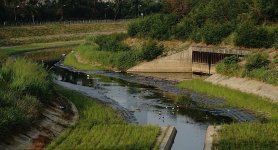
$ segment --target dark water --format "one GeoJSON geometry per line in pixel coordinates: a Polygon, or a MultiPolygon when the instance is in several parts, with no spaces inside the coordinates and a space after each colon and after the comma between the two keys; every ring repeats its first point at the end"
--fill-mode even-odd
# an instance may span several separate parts
{"type": "Polygon", "coordinates": [[[226,117],[214,116],[204,109],[198,108],[193,108],[181,109],[176,106],[172,103],[174,101],[170,98],[165,96],[164,92],[152,87],[139,84],[130,83],[126,81],[119,79],[97,75],[91,75],[88,77],[87,75],[80,73],[76,73],[59,68],[54,68],[53,70],[57,80],[68,82],[82,86],[93,87],[89,90],[93,90],[96,86],[101,88],[105,91],[105,95],[110,98],[117,102],[122,106],[133,112],[135,117],[138,124],[147,124],[163,126],[175,126],[177,130],[177,134],[174,142],[172,148],[174,150],[202,150],[204,145],[205,133],[207,128],[209,124],[217,124],[225,122],[230,122],[233,120],[226,117]]]}

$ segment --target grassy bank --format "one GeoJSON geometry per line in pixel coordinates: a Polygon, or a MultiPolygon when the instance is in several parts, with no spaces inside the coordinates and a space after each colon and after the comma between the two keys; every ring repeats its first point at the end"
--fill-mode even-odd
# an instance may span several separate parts
{"type": "Polygon", "coordinates": [[[274,103],[271,103],[269,99],[242,92],[222,86],[216,85],[204,81],[202,80],[196,79],[194,80],[186,81],[179,83],[179,87],[188,89],[201,93],[208,95],[208,96],[219,97],[225,100],[224,106],[237,107],[257,113],[257,115],[263,115],[268,118],[272,120],[278,121],[278,104],[274,103]]]}
{"type": "Polygon", "coordinates": [[[64,65],[75,68],[75,69],[84,70],[104,70],[105,68],[101,66],[96,66],[89,64],[78,62],[78,61],[75,55],[75,52],[71,52],[73,53],[69,53],[66,57],[64,61],[64,65]]]}
{"type": "Polygon", "coordinates": [[[150,149],[154,146],[156,138],[159,132],[159,127],[151,126],[147,126],[131,125],[126,123],[118,113],[114,110],[98,102],[94,101],[87,97],[72,91],[63,89],[57,86],[57,91],[66,97],[74,103],[79,111],[80,115],[80,120],[78,124],[65,130],[64,132],[47,147],[47,149],[101,149],[150,149]]]}
{"type": "Polygon", "coordinates": [[[85,64],[93,66],[93,68],[98,68],[100,67],[108,69],[126,70],[134,66],[142,61],[149,61],[156,58],[164,52],[164,47],[156,42],[151,40],[147,40],[141,45],[143,46],[133,45],[134,44],[128,45],[125,40],[129,37],[125,34],[113,34],[109,35],[105,35],[88,37],[85,43],[74,49],[75,52],[74,55],[68,55],[65,62],[66,65],[73,66],[78,69],[82,69],[78,67],[82,67],[84,69],[91,68],[80,64],[85,64]]]}
{"type": "Polygon", "coordinates": [[[123,21],[119,22],[99,23],[94,23],[74,24],[66,24],[68,25],[60,24],[52,24],[36,26],[29,26],[9,27],[1,27],[0,30],[0,35],[6,39],[13,38],[25,37],[42,36],[54,35],[65,34],[69,34],[86,33],[91,32],[89,33],[98,32],[110,32],[121,31],[125,31],[127,27],[128,21],[123,21]]]}
{"type": "Polygon", "coordinates": [[[41,104],[46,104],[51,101],[51,88],[50,79],[48,73],[39,65],[31,62],[24,59],[17,59],[16,61],[10,60],[4,63],[0,69],[0,133],[0,139],[27,128],[35,121],[40,117],[41,110],[43,105],[41,104]]]}
{"type": "Polygon", "coordinates": [[[264,149],[270,150],[271,149],[277,149],[278,145],[278,103],[271,103],[268,99],[260,97],[254,95],[241,92],[237,90],[230,89],[222,86],[214,85],[205,81],[196,79],[197,80],[186,81],[179,83],[178,87],[189,89],[197,92],[202,93],[208,96],[217,97],[224,99],[224,106],[235,107],[246,110],[255,114],[259,117],[262,117],[268,120],[264,123],[257,122],[253,123],[240,123],[236,124],[224,125],[223,126],[219,133],[219,138],[216,145],[218,149],[222,150],[231,149],[243,150],[264,149]]]}
{"type": "Polygon", "coordinates": [[[66,54],[68,53],[73,49],[70,47],[64,47],[60,48],[57,48],[49,49],[41,51],[37,51],[25,53],[21,55],[18,56],[21,57],[28,59],[29,60],[30,60],[38,62],[39,61],[51,61],[58,60],[62,58],[62,54],[66,54]]]}
{"type": "Polygon", "coordinates": [[[222,128],[219,133],[220,138],[218,142],[217,143],[217,148],[220,150],[270,150],[274,150],[278,148],[278,125],[277,120],[276,122],[264,123],[244,123],[227,125],[223,125],[222,128]]]}
{"type": "Polygon", "coordinates": [[[60,47],[68,47],[73,45],[77,45],[82,43],[85,41],[81,40],[77,40],[79,41],[75,41],[59,42],[47,43],[31,44],[19,46],[9,47],[1,47],[0,50],[0,55],[10,55],[17,52],[28,51],[30,51],[42,49],[46,49],[60,47]]]}

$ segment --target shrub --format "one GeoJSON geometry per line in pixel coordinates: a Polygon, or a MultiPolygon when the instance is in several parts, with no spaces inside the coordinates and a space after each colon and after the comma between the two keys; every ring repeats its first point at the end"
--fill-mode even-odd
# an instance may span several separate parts
{"type": "Polygon", "coordinates": [[[113,52],[120,51],[126,51],[130,50],[129,46],[126,46],[128,45],[122,43],[122,39],[123,40],[127,38],[127,34],[121,33],[115,33],[117,34],[105,35],[101,35],[94,38],[88,39],[90,40],[94,40],[95,43],[99,45],[99,50],[106,51],[115,51],[113,52]]]}
{"type": "Polygon", "coordinates": [[[234,30],[232,25],[230,24],[232,23],[220,23],[209,21],[207,21],[203,27],[201,29],[202,36],[205,43],[208,44],[217,44],[221,43],[224,38],[226,37],[234,30]]]}
{"type": "Polygon", "coordinates": [[[135,37],[140,31],[140,21],[135,21],[131,23],[128,25],[128,35],[132,37],[135,37]]]}
{"type": "Polygon", "coordinates": [[[196,25],[195,24],[193,20],[189,18],[185,17],[181,22],[177,24],[174,30],[175,37],[179,39],[183,39],[185,40],[189,38],[194,30],[196,25]]]}
{"type": "Polygon", "coordinates": [[[262,53],[258,52],[259,53],[255,53],[250,55],[246,58],[246,62],[245,67],[246,71],[249,72],[255,69],[264,68],[262,67],[267,67],[270,63],[270,61],[268,59],[268,55],[266,53],[262,53]]]}
{"type": "Polygon", "coordinates": [[[172,29],[176,23],[176,17],[172,15],[162,14],[155,14],[136,21],[129,24],[128,29],[128,33],[130,36],[149,37],[157,39],[166,39],[170,38],[172,31],[172,29]]]}
{"type": "Polygon", "coordinates": [[[163,45],[157,45],[157,43],[151,40],[152,41],[148,41],[144,43],[142,50],[142,59],[150,61],[151,60],[157,57],[157,56],[162,55],[164,49],[163,45]]]}
{"type": "Polygon", "coordinates": [[[241,70],[241,66],[237,63],[240,61],[238,56],[233,55],[233,56],[228,57],[224,58],[221,62],[216,65],[216,71],[219,73],[226,75],[232,76],[236,76],[240,75],[241,70]]]}
{"type": "Polygon", "coordinates": [[[274,34],[270,32],[263,27],[257,27],[253,24],[255,23],[248,22],[244,22],[246,23],[241,24],[236,31],[235,44],[238,46],[242,46],[252,48],[260,48],[264,47],[267,48],[271,47],[274,43],[274,34]]]}
{"type": "Polygon", "coordinates": [[[137,62],[141,60],[141,58],[140,53],[136,52],[133,52],[129,51],[131,52],[126,52],[120,55],[117,60],[117,68],[121,70],[125,70],[130,68],[136,65],[137,62]]]}

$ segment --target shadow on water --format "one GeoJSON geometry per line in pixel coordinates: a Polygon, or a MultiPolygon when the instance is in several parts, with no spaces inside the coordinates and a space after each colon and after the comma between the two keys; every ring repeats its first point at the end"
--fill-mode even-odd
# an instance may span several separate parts
{"type": "Polygon", "coordinates": [[[209,124],[231,123],[233,120],[227,117],[219,116],[220,115],[215,116],[210,113],[210,111],[203,108],[196,107],[186,108],[180,108],[176,106],[171,98],[166,96],[162,91],[154,87],[125,81],[125,80],[116,78],[99,75],[88,75],[78,72],[73,72],[60,68],[54,68],[53,73],[56,79],[65,82],[67,82],[81,86],[92,87],[92,90],[97,87],[103,89],[105,95],[118,103],[125,108],[133,112],[136,119],[136,123],[143,124],[166,126],[170,125],[176,127],[177,133],[172,149],[176,150],[189,149],[199,150],[203,149],[205,135],[206,129],[209,124]]]}

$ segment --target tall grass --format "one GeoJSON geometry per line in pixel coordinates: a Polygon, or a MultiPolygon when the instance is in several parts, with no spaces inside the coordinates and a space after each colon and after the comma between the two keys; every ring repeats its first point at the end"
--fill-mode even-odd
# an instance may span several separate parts
{"type": "Polygon", "coordinates": [[[151,126],[147,126],[131,125],[127,124],[117,112],[111,108],[90,99],[78,93],[56,87],[58,91],[69,99],[75,104],[79,111],[80,115],[80,120],[78,124],[72,127],[67,129],[56,139],[49,145],[48,145],[47,149],[85,149],[151,149],[154,145],[157,136],[159,131],[159,127],[151,126]]]}
{"type": "Polygon", "coordinates": [[[199,79],[195,79],[195,80],[186,81],[179,83],[179,87],[188,89],[205,94],[209,96],[218,97],[223,98],[225,101],[224,105],[226,106],[237,107],[248,110],[258,113],[258,115],[263,113],[267,118],[278,121],[278,104],[270,102],[270,100],[266,98],[261,97],[251,94],[241,92],[237,90],[231,89],[223,86],[215,85],[212,84],[199,79]]]}
{"type": "Polygon", "coordinates": [[[278,148],[278,123],[276,122],[265,123],[267,124],[259,123],[246,123],[236,124],[226,125],[222,126],[222,128],[219,133],[219,140],[217,144],[217,149],[222,150],[234,149],[239,150],[274,150],[278,148]]]}
{"type": "Polygon", "coordinates": [[[0,70],[0,133],[0,139],[3,138],[11,132],[15,132],[30,125],[32,121],[36,120],[40,114],[41,104],[49,102],[51,95],[51,88],[50,79],[47,72],[40,66],[24,59],[20,59],[14,60],[8,59],[2,66],[0,70]]]}

